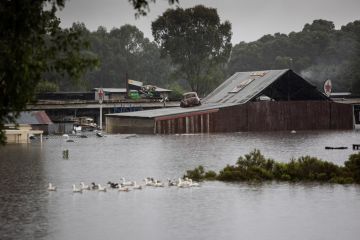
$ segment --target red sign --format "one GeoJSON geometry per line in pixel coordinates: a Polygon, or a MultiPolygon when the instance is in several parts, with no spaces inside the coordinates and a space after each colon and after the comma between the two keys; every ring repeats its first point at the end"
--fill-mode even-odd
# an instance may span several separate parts
{"type": "Polygon", "coordinates": [[[331,79],[330,81],[329,79],[325,81],[324,86],[324,93],[328,96],[330,96],[332,90],[332,86],[331,79]]]}
{"type": "Polygon", "coordinates": [[[98,96],[100,105],[103,101],[104,97],[104,92],[102,88],[99,88],[98,91],[98,96]]]}

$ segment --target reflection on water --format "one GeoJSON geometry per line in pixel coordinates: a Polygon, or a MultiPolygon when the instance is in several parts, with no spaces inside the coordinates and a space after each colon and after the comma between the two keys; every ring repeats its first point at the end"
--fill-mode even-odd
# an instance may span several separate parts
{"type": "Polygon", "coordinates": [[[144,177],[151,176],[165,180],[180,177],[187,169],[191,169],[201,164],[210,169],[218,170],[226,165],[235,163],[237,158],[255,148],[260,149],[266,156],[281,161],[288,161],[292,156],[313,155],[342,165],[352,150],[324,150],[324,146],[348,146],[359,141],[359,133],[352,131],[341,132],[263,133],[244,133],[205,135],[169,136],[140,136],[129,138],[124,135],[112,135],[102,138],[75,139],[75,143],[66,143],[62,138],[54,137],[44,141],[42,146],[38,143],[28,145],[10,145],[0,148],[0,239],[7,239],[226,239],[357,239],[360,232],[360,187],[355,185],[265,183],[261,184],[206,182],[199,188],[186,189],[170,188],[146,188],[142,190],[123,193],[111,190],[105,193],[90,191],[75,195],[71,191],[71,185],[83,181],[87,183],[93,182],[105,184],[108,180],[118,181],[123,177],[140,182],[144,177]],[[46,192],[47,182],[57,184],[58,192],[46,192]],[[69,160],[62,160],[63,149],[69,149],[69,160]]]}

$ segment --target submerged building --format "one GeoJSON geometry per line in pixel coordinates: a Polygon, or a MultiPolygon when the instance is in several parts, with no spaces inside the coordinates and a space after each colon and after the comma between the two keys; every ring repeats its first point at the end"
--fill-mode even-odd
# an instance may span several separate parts
{"type": "Polygon", "coordinates": [[[53,124],[52,122],[44,111],[32,111],[30,112],[21,112],[18,118],[16,119],[17,125],[10,123],[5,123],[5,127],[6,143],[30,143],[30,137],[34,137],[34,135],[39,135],[41,142],[43,133],[48,135],[49,129],[53,124]]]}
{"type": "Polygon", "coordinates": [[[252,72],[238,72],[225,81],[206,97],[202,101],[202,106],[187,108],[176,108],[160,109],[127,113],[106,114],[106,130],[110,133],[144,133],[161,134],[194,133],[253,131],[307,130],[344,129],[353,129],[353,106],[334,102],[313,85],[291,70],[284,70],[272,70],[252,72]]]}

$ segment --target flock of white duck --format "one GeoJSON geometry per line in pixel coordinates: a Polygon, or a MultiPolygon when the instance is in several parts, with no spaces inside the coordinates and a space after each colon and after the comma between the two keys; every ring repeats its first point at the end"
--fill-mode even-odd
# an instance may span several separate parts
{"type": "MultiPolygon", "coordinates": [[[[174,186],[181,188],[200,187],[199,183],[195,182],[189,178],[183,178],[185,179],[178,178],[178,180],[172,180],[168,179],[167,184],[156,179],[147,177],[143,180],[145,184],[141,185],[137,184],[136,181],[127,181],[123,177],[119,183],[108,181],[107,185],[109,189],[114,189],[120,192],[128,192],[132,190],[142,190],[145,186],[156,187],[165,187],[166,185],[170,187],[174,186]]],[[[87,190],[92,190],[102,192],[107,192],[107,187],[100,184],[95,184],[93,181],[90,185],[86,185],[83,181],[78,186],[74,184],[72,186],[72,193],[81,193],[87,190]]],[[[57,187],[50,182],[48,186],[48,191],[56,191],[57,187]]]]}

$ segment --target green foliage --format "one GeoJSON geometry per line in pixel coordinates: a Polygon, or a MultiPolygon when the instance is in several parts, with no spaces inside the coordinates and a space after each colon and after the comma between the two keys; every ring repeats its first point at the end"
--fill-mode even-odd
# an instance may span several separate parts
{"type": "Polygon", "coordinates": [[[315,181],[330,181],[333,177],[341,175],[341,168],[335,164],[312,157],[308,156],[298,158],[297,160],[292,159],[289,163],[285,164],[284,163],[280,164],[274,168],[274,175],[281,178],[284,174],[288,178],[293,181],[302,181],[306,180],[315,181]]]}
{"type": "Polygon", "coordinates": [[[199,181],[204,179],[205,173],[204,167],[201,165],[192,170],[188,170],[185,175],[184,178],[187,177],[192,179],[196,181],[199,181]]]}
{"type": "Polygon", "coordinates": [[[259,150],[255,149],[250,153],[240,157],[235,165],[227,165],[217,174],[213,171],[209,171],[205,173],[204,169],[201,165],[193,170],[188,170],[186,176],[198,180],[209,180],[232,181],[266,181],[270,180],[285,181],[290,181],[294,182],[299,181],[311,181],[335,183],[341,184],[360,183],[360,153],[350,155],[349,160],[345,162],[345,167],[339,166],[333,163],[321,160],[314,157],[307,156],[296,159],[292,159],[287,163],[277,162],[271,159],[267,159],[261,154],[259,150]]]}
{"type": "Polygon", "coordinates": [[[91,53],[97,56],[101,64],[96,70],[87,72],[82,78],[84,84],[75,87],[68,79],[60,78],[60,90],[68,90],[72,91],[80,89],[89,89],[101,86],[104,87],[125,87],[125,81],[126,75],[131,79],[142,81],[146,84],[165,86],[169,84],[168,80],[171,72],[171,67],[168,59],[161,59],[159,49],[155,43],[149,41],[139,29],[131,25],[125,25],[118,28],[114,28],[108,31],[103,27],[99,27],[95,32],[90,32],[84,27],[84,37],[90,44],[91,53]]]}
{"type": "Polygon", "coordinates": [[[51,92],[55,92],[59,90],[59,88],[57,84],[52,82],[46,81],[42,81],[38,83],[36,87],[36,93],[51,92]]]}
{"type": "Polygon", "coordinates": [[[60,20],[55,16],[58,9],[64,7],[65,0],[49,0],[35,1],[25,0],[20,2],[15,0],[0,1],[0,87],[1,91],[0,98],[0,143],[4,143],[5,139],[3,130],[5,122],[14,122],[20,111],[24,110],[27,103],[32,100],[38,83],[44,78],[44,73],[49,72],[57,72],[63,74],[67,74],[71,77],[78,78],[85,72],[87,68],[96,64],[96,59],[89,59],[81,54],[81,50],[86,47],[86,42],[82,41],[77,30],[72,28],[66,29],[59,28],[60,20]]]}
{"type": "Polygon", "coordinates": [[[250,71],[262,69],[279,69],[290,68],[298,72],[320,88],[326,79],[331,79],[335,91],[351,91],[355,93],[360,91],[360,21],[355,21],[344,26],[339,30],[335,30],[333,22],[319,19],[321,20],[315,20],[310,24],[305,24],[303,30],[298,32],[292,32],[287,35],[278,33],[271,35],[265,35],[257,41],[247,43],[241,42],[234,46],[228,68],[227,74],[231,76],[234,72],[241,71],[250,71]]]}
{"type": "Polygon", "coordinates": [[[207,180],[215,180],[217,176],[216,172],[212,171],[209,171],[205,172],[205,168],[201,165],[199,165],[199,166],[192,170],[187,170],[186,174],[184,176],[185,179],[186,177],[192,179],[196,181],[201,181],[206,179],[207,180]]]}
{"type": "Polygon", "coordinates": [[[261,154],[259,150],[255,149],[255,150],[244,156],[240,156],[235,166],[228,165],[224,169],[220,171],[219,176],[218,175],[219,180],[228,181],[240,181],[263,180],[270,180],[274,178],[272,171],[274,167],[274,161],[271,159],[267,159],[261,154]]]}
{"type": "MultiPolygon", "coordinates": [[[[124,43],[117,36],[117,31],[109,35],[102,27],[93,37],[83,24],[75,24],[69,29],[60,29],[60,19],[56,17],[57,10],[65,7],[65,0],[43,0],[35,1],[25,0],[21,1],[15,0],[9,0],[0,2],[0,109],[0,144],[5,142],[5,136],[3,131],[5,122],[14,122],[20,111],[24,110],[27,103],[33,99],[35,91],[55,90],[56,86],[63,90],[72,90],[74,84],[82,89],[92,87],[85,80],[92,80],[101,84],[108,78],[102,74],[97,75],[97,71],[88,74],[86,78],[80,79],[88,70],[96,67],[99,63],[96,54],[106,58],[108,54],[113,60],[109,66],[102,58],[102,73],[107,72],[111,76],[110,81],[118,76],[122,78],[126,75],[120,73],[116,70],[125,60],[133,65],[127,64],[124,69],[134,69],[134,72],[143,69],[142,76],[147,76],[143,73],[149,70],[150,65],[155,77],[162,78],[164,72],[162,66],[168,66],[160,61],[152,61],[159,58],[159,52],[155,44],[138,45],[138,38],[143,39],[142,34],[128,27],[123,31],[130,30],[124,43]],[[114,49],[108,49],[109,45],[115,46],[119,44],[118,52],[124,45],[127,52],[119,56],[114,49]],[[139,65],[137,60],[141,58],[148,60],[139,65]],[[112,34],[117,41],[107,40],[112,34]],[[89,40],[94,51],[89,51],[89,40]],[[140,55],[133,59],[134,53],[140,55]],[[142,52],[147,54],[141,56],[142,52]]],[[[149,2],[155,2],[155,0],[128,0],[137,12],[136,16],[145,15],[149,8],[149,2]]],[[[176,4],[179,0],[169,0],[169,4],[176,4]]],[[[96,87],[103,85],[98,83],[96,87]]]]}
{"type": "Polygon", "coordinates": [[[209,86],[209,82],[215,82],[210,76],[214,76],[213,71],[219,72],[219,70],[227,61],[229,57],[231,49],[231,24],[227,21],[222,24],[215,8],[206,8],[200,5],[187,9],[178,8],[174,9],[169,9],[152,24],[152,32],[155,40],[161,48],[162,56],[170,56],[172,63],[177,67],[177,71],[179,78],[184,78],[188,83],[192,91],[196,91],[201,95],[211,90],[209,86]]]}
{"type": "MultiPolygon", "coordinates": [[[[145,16],[146,16],[148,11],[150,10],[149,6],[149,2],[151,2],[155,3],[157,1],[155,0],[128,0],[133,6],[136,11],[137,11],[135,14],[136,17],[145,16]]],[[[168,0],[169,4],[171,5],[180,1],[178,0],[168,0]]]]}
{"type": "Polygon", "coordinates": [[[353,178],[355,182],[360,183],[360,151],[359,153],[350,155],[349,160],[345,162],[345,166],[347,171],[349,172],[352,178],[353,178]]]}
{"type": "Polygon", "coordinates": [[[217,177],[217,175],[215,171],[210,170],[210,171],[205,172],[205,174],[204,179],[209,180],[215,180],[217,177]]]}
{"type": "Polygon", "coordinates": [[[178,100],[178,101],[182,99],[183,92],[184,94],[185,92],[185,91],[183,87],[178,83],[176,82],[174,82],[172,83],[167,87],[173,91],[169,94],[169,99],[172,100],[178,100]]]}

